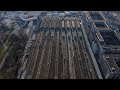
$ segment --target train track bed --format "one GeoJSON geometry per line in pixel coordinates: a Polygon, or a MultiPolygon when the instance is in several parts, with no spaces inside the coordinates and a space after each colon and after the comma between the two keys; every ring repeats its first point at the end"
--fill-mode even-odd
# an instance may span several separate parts
{"type": "Polygon", "coordinates": [[[36,37],[35,41],[33,41],[28,58],[28,61],[26,69],[26,73],[25,78],[28,79],[71,79],[94,79],[98,78],[89,53],[87,49],[83,35],[80,24],[80,22],[78,19],[71,17],[67,18],[61,17],[53,17],[45,16],[47,17],[43,17],[41,24],[40,30],[36,37]]]}

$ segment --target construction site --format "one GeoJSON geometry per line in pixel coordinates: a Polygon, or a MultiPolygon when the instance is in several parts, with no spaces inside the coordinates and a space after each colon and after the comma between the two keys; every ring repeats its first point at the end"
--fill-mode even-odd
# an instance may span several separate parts
{"type": "Polygon", "coordinates": [[[79,19],[76,17],[54,17],[46,16],[42,18],[42,21],[40,26],[39,33],[33,35],[32,40],[33,40],[32,43],[31,47],[30,47],[28,56],[26,57],[27,61],[26,65],[25,65],[23,70],[24,72],[21,76],[20,78],[23,79],[97,79],[99,78],[96,70],[92,60],[93,57],[91,56],[89,51],[86,45],[85,39],[83,33],[80,19],[79,19]]]}

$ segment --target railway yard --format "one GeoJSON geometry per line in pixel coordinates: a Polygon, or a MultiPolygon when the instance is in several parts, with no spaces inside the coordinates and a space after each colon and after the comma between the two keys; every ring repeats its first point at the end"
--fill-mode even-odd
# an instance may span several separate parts
{"type": "Polygon", "coordinates": [[[82,22],[76,17],[54,17],[46,16],[42,18],[42,21],[40,27],[39,33],[37,33],[35,39],[34,39],[30,48],[29,51],[28,59],[25,70],[26,72],[24,78],[27,79],[98,79],[98,74],[97,76],[96,70],[94,66],[89,52],[86,45],[83,34],[80,22],[82,22]]]}

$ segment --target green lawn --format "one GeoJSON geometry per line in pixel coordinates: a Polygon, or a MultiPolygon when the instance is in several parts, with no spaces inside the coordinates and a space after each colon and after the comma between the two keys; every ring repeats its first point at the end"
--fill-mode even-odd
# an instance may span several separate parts
{"type": "Polygon", "coordinates": [[[12,35],[9,35],[6,41],[5,40],[5,44],[8,48],[11,47],[13,43],[12,39],[12,35]]]}
{"type": "Polygon", "coordinates": [[[6,52],[7,51],[3,48],[0,54],[0,64],[2,60],[6,52]]]}
{"type": "Polygon", "coordinates": [[[2,52],[3,52],[4,48],[2,48],[4,47],[0,48],[0,56],[2,52]]]}
{"type": "MultiPolygon", "coordinates": [[[[5,55],[6,51],[1,44],[0,42],[0,64],[2,60],[5,55]]],[[[5,44],[8,48],[8,50],[11,44],[12,43],[10,39],[11,39],[11,35],[10,34],[5,42],[5,44]]]]}
{"type": "Polygon", "coordinates": [[[9,46],[10,36],[9,36],[5,42],[5,45],[8,46],[9,46]]]}
{"type": "Polygon", "coordinates": [[[0,43],[0,55],[3,49],[3,47],[1,45],[0,43]]]}
{"type": "Polygon", "coordinates": [[[4,48],[1,44],[0,42],[0,61],[1,63],[1,59],[4,55],[4,51],[5,52],[4,48]]]}

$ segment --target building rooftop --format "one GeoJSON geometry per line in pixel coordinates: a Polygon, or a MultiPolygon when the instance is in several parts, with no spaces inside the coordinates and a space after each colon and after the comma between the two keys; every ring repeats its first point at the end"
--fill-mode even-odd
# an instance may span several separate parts
{"type": "Polygon", "coordinates": [[[105,57],[108,65],[111,72],[115,72],[116,71],[120,72],[120,56],[119,55],[115,55],[105,54],[105,57]]]}
{"type": "Polygon", "coordinates": [[[101,31],[107,30],[111,30],[111,28],[106,24],[108,23],[104,22],[99,21],[101,22],[95,21],[94,20],[93,24],[96,30],[103,30],[101,31]]]}
{"type": "Polygon", "coordinates": [[[112,46],[116,45],[114,46],[120,46],[120,40],[116,35],[113,30],[113,32],[106,31],[108,32],[101,32],[100,30],[100,33],[104,40],[106,45],[114,45],[112,46]]]}
{"type": "Polygon", "coordinates": [[[104,41],[102,36],[101,35],[99,31],[96,33],[96,34],[99,41],[104,41]]]}
{"type": "Polygon", "coordinates": [[[102,27],[102,28],[107,27],[106,23],[104,22],[94,22],[94,24],[95,24],[97,28],[102,27]]]}
{"type": "Polygon", "coordinates": [[[89,12],[89,16],[90,15],[92,20],[104,20],[103,16],[98,12],[89,12]]]}

